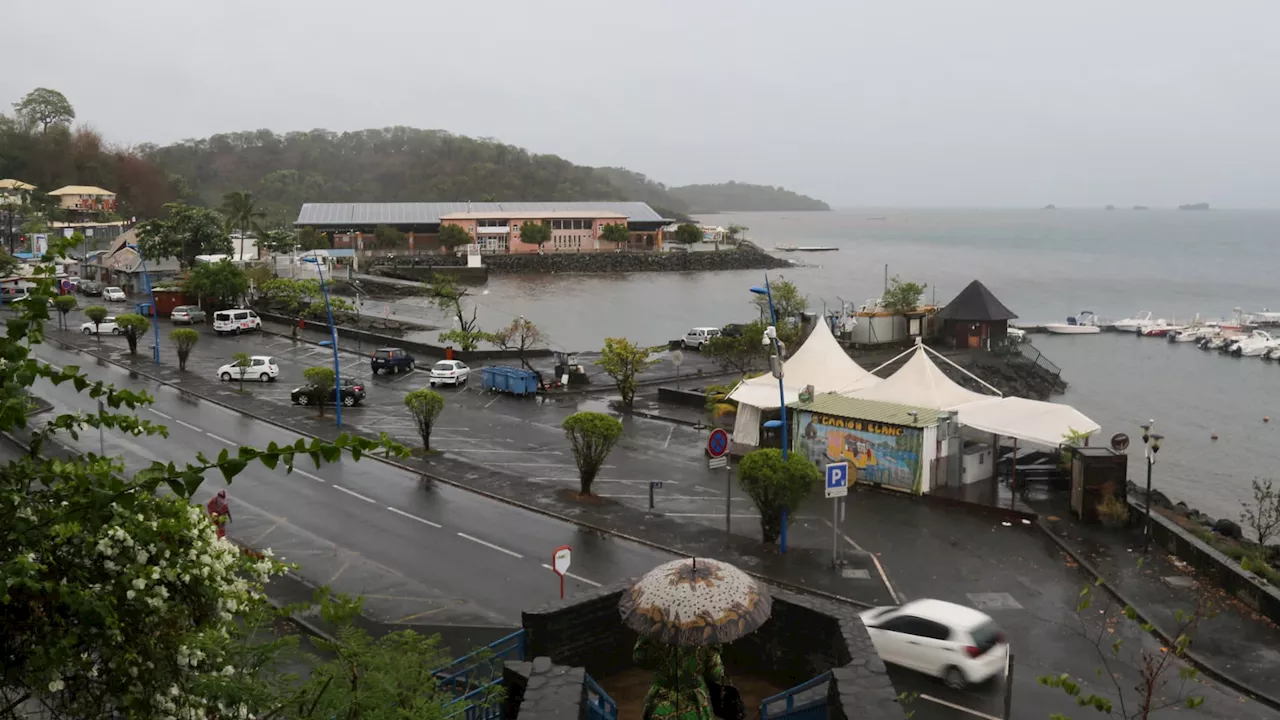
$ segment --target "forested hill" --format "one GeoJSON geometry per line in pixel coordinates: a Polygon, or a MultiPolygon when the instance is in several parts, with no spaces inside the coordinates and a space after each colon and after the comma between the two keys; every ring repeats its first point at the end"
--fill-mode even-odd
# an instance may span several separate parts
{"type": "Polygon", "coordinates": [[[778,187],[732,182],[727,183],[692,185],[668,188],[668,192],[680,200],[694,213],[742,211],[830,211],[829,205],[823,201],[778,187]]]}

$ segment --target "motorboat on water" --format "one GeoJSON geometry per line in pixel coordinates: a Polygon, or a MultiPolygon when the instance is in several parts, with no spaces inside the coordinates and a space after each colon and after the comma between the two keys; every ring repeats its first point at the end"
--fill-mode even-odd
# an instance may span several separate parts
{"type": "Polygon", "coordinates": [[[1006,336],[1009,342],[1016,343],[1024,343],[1028,341],[1028,337],[1026,331],[1016,327],[1008,326],[1006,332],[1006,336]]]}
{"type": "Polygon", "coordinates": [[[1167,335],[1171,332],[1182,330],[1183,326],[1170,325],[1165,319],[1161,318],[1151,323],[1139,326],[1136,332],[1140,335],[1146,337],[1163,337],[1167,335]]]}
{"type": "Polygon", "coordinates": [[[1270,333],[1260,330],[1254,330],[1249,335],[1242,338],[1230,346],[1229,353],[1234,356],[1241,357],[1250,357],[1262,355],[1271,349],[1280,345],[1280,339],[1273,337],[1270,333]]]}
{"type": "Polygon", "coordinates": [[[1168,342],[1175,343],[1182,343],[1199,342],[1206,338],[1213,337],[1219,334],[1221,331],[1218,327],[1211,325],[1202,325],[1183,328],[1169,332],[1166,336],[1168,342]]]}
{"type": "Polygon", "coordinates": [[[1198,347],[1207,350],[1224,350],[1243,336],[1233,332],[1224,329],[1220,329],[1220,334],[1204,338],[1198,343],[1198,347]]]}
{"type": "Polygon", "coordinates": [[[1114,322],[1111,326],[1113,330],[1121,332],[1135,332],[1142,326],[1151,322],[1152,315],[1152,311],[1142,311],[1132,318],[1127,318],[1114,322]]]}
{"type": "Polygon", "coordinates": [[[1068,317],[1065,323],[1051,323],[1044,326],[1046,332],[1057,334],[1096,334],[1101,332],[1101,328],[1098,324],[1096,314],[1091,311],[1082,311],[1076,315],[1068,317]]]}

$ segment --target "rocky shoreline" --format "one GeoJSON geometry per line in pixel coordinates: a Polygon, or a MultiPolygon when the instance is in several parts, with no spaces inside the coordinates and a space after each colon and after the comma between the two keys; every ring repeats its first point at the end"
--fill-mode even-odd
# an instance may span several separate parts
{"type": "MultiPolygon", "coordinates": [[[[614,252],[487,255],[482,261],[491,274],[617,273],[646,272],[693,272],[772,269],[792,267],[788,261],[772,256],[751,243],[744,242],[735,247],[726,247],[718,251],[680,252],[614,252]]],[[[376,259],[373,264],[373,272],[391,277],[415,276],[432,267],[466,266],[466,258],[453,255],[416,255],[376,259]]]]}

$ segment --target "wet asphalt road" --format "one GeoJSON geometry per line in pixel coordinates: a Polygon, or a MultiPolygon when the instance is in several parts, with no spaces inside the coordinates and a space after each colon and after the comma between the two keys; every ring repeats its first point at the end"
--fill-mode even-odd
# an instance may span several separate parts
{"type": "MultiPolygon", "coordinates": [[[[424,486],[418,476],[373,460],[345,461],[316,468],[307,458],[292,475],[253,464],[227,488],[233,514],[231,536],[258,546],[273,546],[290,561],[302,563],[301,574],[315,584],[331,583],[335,590],[385,596],[412,611],[391,620],[519,625],[520,612],[559,597],[558,579],[547,567],[553,550],[562,545],[573,546],[572,575],[566,579],[566,594],[642,574],[671,556],[640,545],[581,531],[573,526],[446,486],[424,486]],[[354,584],[345,583],[347,573],[359,571],[354,584]],[[307,547],[327,548],[309,557],[307,547]],[[409,584],[417,595],[404,591],[409,584]]],[[[157,401],[140,415],[169,427],[170,438],[138,438],[107,432],[107,451],[136,469],[154,460],[187,461],[199,450],[210,456],[243,444],[261,447],[272,441],[291,444],[299,436],[146,380],[130,378],[127,371],[105,363],[90,373],[123,388],[149,391],[157,401]]],[[[32,391],[53,403],[57,411],[95,410],[94,402],[66,385],[56,387],[42,380],[32,391]]],[[[36,355],[57,366],[93,364],[87,356],[43,346],[36,355]]],[[[205,499],[224,486],[220,475],[211,472],[197,499],[205,499]]],[[[97,433],[80,437],[79,449],[98,451],[97,433]]]]}

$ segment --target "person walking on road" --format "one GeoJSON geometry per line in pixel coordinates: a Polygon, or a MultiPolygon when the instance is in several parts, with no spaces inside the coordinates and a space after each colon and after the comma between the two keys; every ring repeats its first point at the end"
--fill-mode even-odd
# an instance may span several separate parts
{"type": "Polygon", "coordinates": [[[229,504],[226,498],[226,490],[221,490],[207,503],[207,509],[217,529],[217,536],[220,540],[225,537],[225,524],[232,521],[231,513],[229,508],[229,504]]]}

